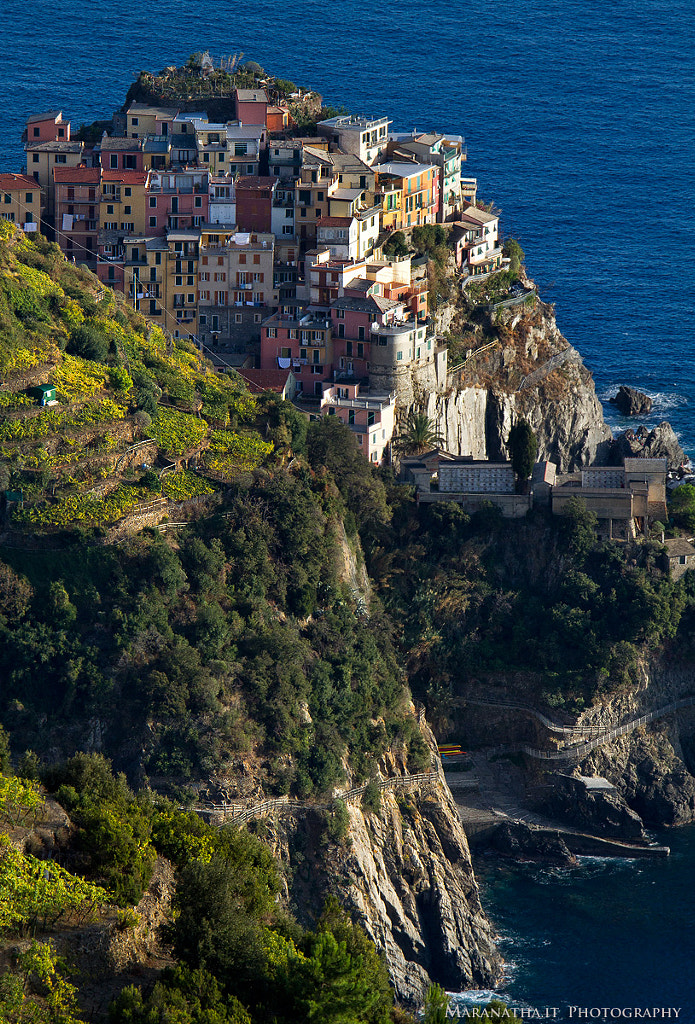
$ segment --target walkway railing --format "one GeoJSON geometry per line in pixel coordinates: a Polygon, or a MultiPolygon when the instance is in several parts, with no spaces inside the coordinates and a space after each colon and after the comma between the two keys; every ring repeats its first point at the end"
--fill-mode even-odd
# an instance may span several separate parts
{"type": "Polygon", "coordinates": [[[516,748],[531,757],[542,760],[565,761],[575,761],[580,760],[599,746],[604,745],[621,736],[629,734],[639,727],[682,708],[695,706],[695,696],[680,699],[620,726],[609,729],[602,735],[584,744],[555,751],[543,751],[524,745],[516,748]]]}
{"type": "MultiPolygon", "coordinates": [[[[209,815],[225,814],[232,823],[241,825],[274,811],[281,812],[311,810],[329,810],[333,803],[314,803],[307,801],[290,800],[287,796],[263,801],[249,807],[235,803],[223,803],[194,808],[199,815],[209,815]]],[[[439,779],[439,773],[434,770],[430,772],[398,776],[376,781],[376,785],[379,790],[411,788],[424,784],[435,784],[439,779]]],[[[337,794],[334,799],[349,802],[355,801],[363,795],[372,782],[365,784],[337,794]]]]}
{"type": "Polygon", "coordinates": [[[522,703],[502,701],[486,698],[464,698],[463,702],[468,704],[504,708],[522,711],[532,716],[542,723],[548,730],[559,734],[576,736],[595,733],[600,734],[605,733],[610,730],[610,726],[564,726],[551,720],[540,712],[528,705],[522,703]]]}

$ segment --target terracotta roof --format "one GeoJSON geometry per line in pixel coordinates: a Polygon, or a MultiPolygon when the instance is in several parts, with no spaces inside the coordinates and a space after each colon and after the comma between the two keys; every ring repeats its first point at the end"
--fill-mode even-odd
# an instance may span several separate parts
{"type": "Polygon", "coordinates": [[[251,175],[246,175],[238,178],[236,182],[236,189],[253,189],[258,190],[272,188],[278,185],[278,179],[274,177],[251,175]]]}
{"type": "Polygon", "coordinates": [[[149,172],[145,171],[125,170],[102,170],[102,181],[107,182],[119,182],[133,184],[145,184],[148,177],[149,172]]]}
{"type": "Polygon", "coordinates": [[[104,136],[98,145],[102,150],[115,151],[129,151],[142,149],[142,140],[122,137],[116,137],[104,136]]]}
{"type": "Polygon", "coordinates": [[[82,166],[72,168],[56,166],[53,170],[53,175],[55,183],[60,183],[77,184],[86,183],[90,184],[99,183],[101,174],[100,168],[93,168],[82,166]]]}
{"type": "Polygon", "coordinates": [[[282,393],[287,384],[290,371],[286,369],[250,369],[236,370],[249,386],[249,390],[255,393],[268,390],[278,393],[282,393]]]}
{"type": "Polygon", "coordinates": [[[317,223],[318,228],[326,226],[350,226],[354,218],[350,217],[321,217],[317,223]]]}
{"type": "Polygon", "coordinates": [[[39,184],[32,178],[24,175],[12,173],[0,173],[0,190],[7,192],[13,191],[40,190],[39,184]]]}

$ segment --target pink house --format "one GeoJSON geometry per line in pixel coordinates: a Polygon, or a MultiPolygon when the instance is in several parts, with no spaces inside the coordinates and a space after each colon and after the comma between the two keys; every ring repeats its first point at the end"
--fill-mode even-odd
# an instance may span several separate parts
{"type": "Polygon", "coordinates": [[[25,141],[30,144],[51,141],[70,141],[70,122],[63,120],[61,111],[52,111],[42,114],[33,116],[28,119],[25,135],[25,141]]]}
{"type": "Polygon", "coordinates": [[[330,318],[318,312],[310,313],[297,304],[287,303],[280,305],[278,312],[264,321],[261,328],[261,369],[291,369],[297,381],[297,390],[309,395],[322,396],[324,381],[331,381],[333,365],[333,344],[330,318]]]}
{"type": "Polygon", "coordinates": [[[235,93],[236,113],[237,120],[243,124],[266,125],[267,118],[268,98],[264,89],[236,89],[235,93]]]}
{"type": "Polygon", "coordinates": [[[343,295],[331,303],[330,312],[333,329],[334,357],[334,368],[337,373],[356,378],[366,378],[369,373],[371,331],[376,323],[381,325],[391,322],[396,314],[403,315],[404,304],[385,298],[378,294],[380,287],[377,282],[359,278],[345,286],[343,295]]]}
{"type": "Polygon", "coordinates": [[[209,175],[207,171],[170,171],[151,173],[146,199],[146,230],[148,235],[162,236],[169,230],[181,230],[201,227],[209,218],[209,175]]]}

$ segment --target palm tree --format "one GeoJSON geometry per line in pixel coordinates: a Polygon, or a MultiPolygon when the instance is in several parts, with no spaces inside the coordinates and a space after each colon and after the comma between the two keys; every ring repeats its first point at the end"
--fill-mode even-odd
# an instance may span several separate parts
{"type": "Polygon", "coordinates": [[[409,414],[404,428],[394,440],[394,444],[398,452],[405,455],[413,455],[420,454],[430,449],[441,446],[444,442],[443,436],[437,429],[433,420],[423,413],[417,413],[411,410],[409,414]]]}

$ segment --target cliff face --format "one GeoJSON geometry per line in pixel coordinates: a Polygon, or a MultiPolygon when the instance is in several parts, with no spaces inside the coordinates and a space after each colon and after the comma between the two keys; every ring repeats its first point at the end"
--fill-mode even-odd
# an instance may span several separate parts
{"type": "MultiPolygon", "coordinates": [[[[580,766],[583,774],[603,776],[613,783],[629,807],[640,816],[647,826],[672,826],[695,822],[695,708],[683,708],[593,751],[580,766]]],[[[687,665],[663,661],[655,661],[643,666],[640,687],[630,694],[618,696],[599,709],[594,709],[583,717],[597,724],[625,722],[693,693],[692,674],[687,665]]]]}
{"type": "Polygon", "coordinates": [[[494,460],[506,459],[506,439],[513,422],[523,416],[528,420],[537,436],[539,447],[538,458],[554,461],[562,472],[593,462],[607,460],[612,438],[594,389],[593,381],[580,356],[558,330],[552,308],[538,301],[533,308],[524,306],[494,311],[483,325],[484,341],[463,364],[449,369],[445,384],[436,381],[428,368],[414,372],[412,394],[403,393],[400,404],[405,416],[412,407],[427,413],[445,439],[444,447],[453,453],[494,460]]]}
{"type": "Polygon", "coordinates": [[[491,926],[482,909],[466,837],[450,792],[441,771],[437,783],[406,791],[383,791],[379,813],[368,812],[357,802],[348,803],[349,824],[347,834],[338,845],[329,845],[325,833],[325,816],[320,812],[284,815],[267,824],[271,841],[283,865],[286,882],[285,896],[300,920],[308,924],[319,914],[326,895],[335,894],[384,954],[399,1002],[421,1005],[431,980],[453,991],[491,986],[501,980],[501,960],[496,950],[491,926]]]}

